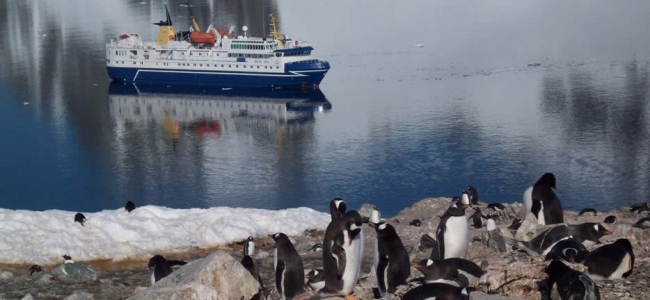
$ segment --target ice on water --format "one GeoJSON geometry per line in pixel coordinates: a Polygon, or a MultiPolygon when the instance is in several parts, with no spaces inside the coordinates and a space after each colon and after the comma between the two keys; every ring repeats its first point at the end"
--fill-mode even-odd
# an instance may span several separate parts
{"type": "Polygon", "coordinates": [[[250,236],[264,236],[271,233],[282,232],[288,235],[297,235],[308,229],[325,229],[331,217],[327,214],[306,207],[278,210],[219,207],[203,209],[175,209],[151,205],[139,207],[129,214],[123,208],[92,213],[83,212],[87,219],[84,226],[74,222],[75,212],[58,210],[36,211],[0,209],[0,263],[51,264],[63,261],[62,254],[69,254],[77,261],[83,260],[110,259],[116,260],[142,258],[146,259],[155,254],[188,250],[195,247],[204,248],[216,246],[242,240],[250,236]]]}

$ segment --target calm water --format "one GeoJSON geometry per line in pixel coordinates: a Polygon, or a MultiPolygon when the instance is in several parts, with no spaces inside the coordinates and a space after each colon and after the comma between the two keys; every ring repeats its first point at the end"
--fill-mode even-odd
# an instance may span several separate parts
{"type": "MultiPolygon", "coordinates": [[[[139,205],[152,204],[179,208],[225,206],[238,206],[277,209],[304,205],[325,211],[330,198],[343,197],[354,207],[366,202],[377,203],[385,215],[393,215],[416,201],[428,196],[453,196],[470,183],[477,187],[483,202],[520,202],[523,191],[546,171],[556,173],[560,198],[567,209],[578,209],[588,206],[607,209],[650,199],[650,40],[649,1],[537,1],[533,3],[511,0],[487,1],[298,1],[218,1],[193,1],[199,25],[248,25],[254,36],[264,33],[267,13],[278,14],[280,29],[291,36],[309,40],[316,49],[315,54],[333,65],[318,91],[302,94],[225,92],[111,85],[105,71],[104,44],[120,33],[139,33],[147,39],[155,37],[155,23],[164,17],[164,9],[158,1],[0,1],[0,25],[4,30],[0,59],[0,126],[4,152],[0,159],[0,207],[13,209],[91,211],[121,207],[129,199],[139,205]]],[[[190,26],[184,1],[167,1],[177,29],[190,26]]]]}

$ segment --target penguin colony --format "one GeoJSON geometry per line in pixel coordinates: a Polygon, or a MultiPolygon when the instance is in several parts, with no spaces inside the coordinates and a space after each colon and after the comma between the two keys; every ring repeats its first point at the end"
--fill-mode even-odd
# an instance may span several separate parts
{"type": "MultiPolygon", "coordinates": [[[[422,284],[406,292],[401,299],[469,299],[470,293],[482,290],[477,285],[482,276],[490,276],[481,267],[467,259],[470,221],[475,228],[484,228],[488,247],[504,253],[507,246],[531,256],[543,256],[548,263],[543,270],[549,276],[540,286],[543,299],[600,299],[600,293],[594,281],[626,278],[633,272],[635,256],[629,239],[619,239],[591,250],[586,249],[602,242],[598,239],[612,233],[599,223],[565,224],[562,204],[554,191],[557,187],[554,174],[546,173],[523,193],[525,214],[532,213],[539,225],[555,225],[528,241],[520,241],[502,236],[497,229],[498,212],[505,208],[501,203],[491,203],[484,208],[496,214],[484,215],[479,206],[477,189],[471,185],[458,196],[453,197],[451,204],[441,217],[436,232],[424,232],[418,250],[431,249],[431,257],[412,264],[406,249],[394,227],[382,219],[376,205],[365,220],[356,210],[348,210],[344,200],[338,197],[330,201],[331,222],[326,228],[322,243],[315,244],[310,251],[322,252],[322,268],[305,270],[300,256],[288,236],[280,232],[268,235],[275,243],[273,254],[274,285],[265,288],[253,256],[255,242],[252,236],[243,242],[244,253],[241,263],[259,283],[259,292],[254,299],[266,299],[272,291],[278,293],[281,299],[293,299],[311,288],[320,298],[337,297],[354,300],[354,289],[358,282],[367,278],[361,271],[364,249],[364,222],[377,233],[373,246],[373,262],[370,275],[375,279],[376,297],[380,298],[395,292],[398,287],[407,284],[412,268],[422,274],[422,284]],[[583,264],[586,268],[584,274],[563,263],[583,264]],[[468,219],[465,212],[471,206],[473,211],[468,219]]],[[[168,260],[159,254],[149,260],[148,266],[152,285],[173,272],[172,266],[185,265],[183,261],[168,260]]],[[[631,212],[650,211],[650,204],[642,203],[632,206],[631,212]]],[[[516,231],[523,222],[515,217],[508,229],[516,231]]],[[[87,219],[79,212],[73,220],[83,226],[87,219]]],[[[616,216],[606,216],[603,223],[616,224],[616,216]]],[[[581,211],[580,215],[590,213],[597,217],[597,210],[589,208],[581,211]]],[[[129,201],[124,208],[128,213],[135,209],[135,204],[129,201]]],[[[33,265],[28,275],[42,271],[39,265],[33,265]]],[[[408,225],[420,227],[422,223],[416,219],[408,225]]],[[[635,226],[640,227],[650,218],[642,218],[635,226]]],[[[66,263],[73,262],[69,256],[65,255],[66,263]]]]}

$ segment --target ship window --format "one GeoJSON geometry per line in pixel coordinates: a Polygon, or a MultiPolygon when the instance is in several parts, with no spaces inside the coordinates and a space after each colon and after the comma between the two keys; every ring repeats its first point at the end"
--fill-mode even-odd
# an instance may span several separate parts
{"type": "Polygon", "coordinates": [[[267,66],[263,67],[266,69],[267,69],[267,66]]]}
{"type": "Polygon", "coordinates": [[[136,65],[136,62],[133,62],[134,65],[136,65]]]}
{"type": "Polygon", "coordinates": [[[258,65],[257,68],[258,69],[261,67],[258,65]]]}
{"type": "Polygon", "coordinates": [[[245,64],[243,67],[244,68],[246,68],[245,64]]]}
{"type": "Polygon", "coordinates": [[[229,68],[231,68],[231,65],[228,65],[229,68]]]}
{"type": "Polygon", "coordinates": [[[224,67],[223,63],[221,66],[222,67],[224,67]]]}
{"type": "Polygon", "coordinates": [[[236,65],[236,68],[240,67],[238,66],[240,65],[236,65]]]}
{"type": "Polygon", "coordinates": [[[276,66],[276,69],[279,69],[279,66],[276,66]]]}
{"type": "Polygon", "coordinates": [[[193,66],[196,66],[196,64],[193,64],[193,66]]]}
{"type": "Polygon", "coordinates": [[[198,65],[201,67],[202,67],[202,64],[198,65]]]}

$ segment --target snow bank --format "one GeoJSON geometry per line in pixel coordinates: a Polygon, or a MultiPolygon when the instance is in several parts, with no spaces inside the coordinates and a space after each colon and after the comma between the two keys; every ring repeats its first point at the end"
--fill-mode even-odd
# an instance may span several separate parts
{"type": "Polygon", "coordinates": [[[69,254],[76,260],[112,259],[116,260],[140,258],[148,258],[156,253],[179,251],[217,246],[245,239],[249,236],[264,236],[271,233],[282,232],[288,235],[299,235],[306,229],[325,229],[330,219],[330,215],[307,208],[297,208],[273,211],[260,209],[217,207],[206,209],[174,209],[157,206],[142,206],[129,213],[125,209],[107,210],[95,213],[84,213],[87,220],[84,227],[73,221],[76,213],[61,210],[35,211],[0,209],[0,263],[50,264],[62,262],[62,254],[69,254]]]}

